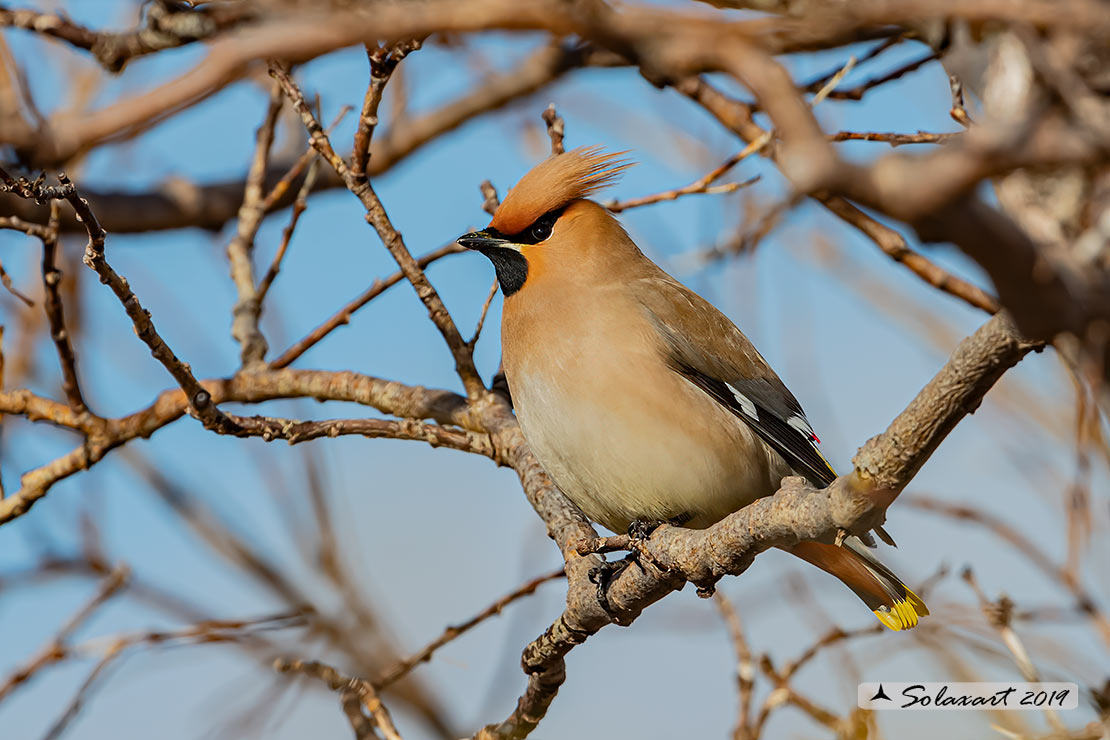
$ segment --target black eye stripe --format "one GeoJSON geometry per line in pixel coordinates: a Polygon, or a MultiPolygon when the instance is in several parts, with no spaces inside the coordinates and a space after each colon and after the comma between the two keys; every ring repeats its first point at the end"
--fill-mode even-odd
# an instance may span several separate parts
{"type": "Polygon", "coordinates": [[[562,215],[562,208],[546,213],[521,232],[505,237],[514,243],[529,245],[536,244],[545,240],[551,235],[553,227],[558,218],[562,215]]]}

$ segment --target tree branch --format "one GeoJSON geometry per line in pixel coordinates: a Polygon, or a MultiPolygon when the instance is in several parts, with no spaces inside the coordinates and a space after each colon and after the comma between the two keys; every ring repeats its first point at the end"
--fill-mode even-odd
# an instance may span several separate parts
{"type": "Polygon", "coordinates": [[[632,562],[606,588],[609,611],[602,610],[587,573],[597,556],[577,556],[576,544],[596,536],[592,528],[530,461],[530,453],[510,446],[511,430],[491,430],[491,437],[504,440],[507,458],[521,476],[527,495],[565,555],[568,577],[567,608],[557,621],[524,650],[523,663],[529,686],[507,720],[481,729],[475,738],[524,738],[543,717],[565,677],[565,655],[610,622],[610,614],[621,624],[631,623],[642,610],[688,580],[698,585],[700,594],[708,595],[722,576],[742,573],[762,550],[806,540],[834,541],[842,531],[863,532],[881,523],[889,505],[959,420],[976,409],[990,387],[1028,352],[1042,346],[1021,337],[1005,314],[997,314],[957,347],[948,362],[883,433],[865,444],[857,455],[853,471],[838,478],[830,487],[819,491],[798,477],[785,478],[779,492],[754,502],[704,531],[661,525],[642,547],[649,557],[632,562]],[[659,572],[652,563],[667,569],[659,572]]]}
{"type": "Polygon", "coordinates": [[[137,57],[203,40],[252,18],[257,11],[248,3],[225,3],[210,7],[193,8],[180,4],[159,0],[148,5],[143,26],[134,30],[123,32],[94,31],[74,22],[65,16],[22,9],[9,9],[0,4],[0,25],[24,29],[63,41],[78,49],[89,51],[106,70],[119,73],[129,60],[137,57]]]}
{"type": "Polygon", "coordinates": [[[461,336],[443,302],[406,246],[401,235],[392,224],[383,205],[366,177],[358,177],[335,152],[326,134],[305,102],[303,94],[285,70],[272,63],[270,73],[278,81],[305,123],[314,147],[344,181],[348,188],[360,201],[366,210],[366,217],[428,310],[429,316],[443,337],[454,358],[456,370],[469,397],[475,398],[485,392],[485,387],[474,365],[472,352],[461,336]]]}

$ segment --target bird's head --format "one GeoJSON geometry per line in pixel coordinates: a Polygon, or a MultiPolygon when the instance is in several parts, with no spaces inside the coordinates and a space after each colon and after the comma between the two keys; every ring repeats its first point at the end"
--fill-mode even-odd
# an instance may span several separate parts
{"type": "Polygon", "coordinates": [[[610,184],[632,163],[619,159],[623,153],[604,153],[600,147],[581,147],[549,158],[534,167],[512,188],[496,210],[487,228],[460,236],[457,241],[463,246],[483,253],[493,263],[503,294],[508,297],[520,290],[529,279],[534,279],[544,261],[583,258],[591,245],[614,230],[626,239],[619,225],[605,209],[585,198],[610,184]]]}

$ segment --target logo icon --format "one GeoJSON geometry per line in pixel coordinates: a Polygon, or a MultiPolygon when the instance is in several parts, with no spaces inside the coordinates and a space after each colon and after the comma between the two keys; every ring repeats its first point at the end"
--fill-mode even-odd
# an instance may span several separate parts
{"type": "Polygon", "coordinates": [[[891,697],[888,696],[884,690],[882,683],[880,683],[877,692],[871,697],[870,701],[874,701],[879,699],[883,699],[888,701],[892,701],[891,697]]]}

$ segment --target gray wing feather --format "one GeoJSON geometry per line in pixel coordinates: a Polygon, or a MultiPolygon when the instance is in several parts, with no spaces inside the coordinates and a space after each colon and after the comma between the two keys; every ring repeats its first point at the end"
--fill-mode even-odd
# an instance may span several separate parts
{"type": "Polygon", "coordinates": [[[796,470],[816,485],[827,486],[837,475],[818,450],[816,437],[798,401],[741,331],[712,305],[662,272],[659,276],[640,279],[634,290],[662,341],[667,360],[675,370],[727,408],[746,423],[796,470]]]}

